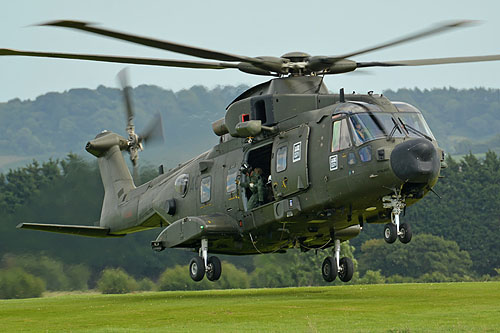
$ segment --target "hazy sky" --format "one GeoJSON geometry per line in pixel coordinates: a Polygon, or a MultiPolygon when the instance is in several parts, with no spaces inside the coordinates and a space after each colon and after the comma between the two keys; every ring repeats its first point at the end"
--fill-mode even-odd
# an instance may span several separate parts
{"type": "MultiPolygon", "coordinates": [[[[357,61],[399,60],[440,57],[500,54],[500,0],[442,0],[316,1],[277,1],[269,0],[237,1],[233,0],[213,1],[88,0],[82,1],[54,0],[17,0],[3,2],[0,8],[0,47],[27,50],[88,53],[179,59],[195,59],[189,57],[63,28],[29,26],[34,24],[59,19],[81,20],[98,23],[107,28],[246,56],[279,55],[292,51],[303,51],[313,55],[333,55],[353,51],[389,40],[427,27],[433,23],[457,19],[481,20],[481,25],[460,29],[408,44],[355,57],[357,61]]],[[[99,85],[116,86],[115,75],[126,65],[78,61],[19,57],[0,57],[1,82],[0,103],[14,98],[29,99],[50,91],[61,91],[82,87],[95,88],[99,85]]],[[[345,86],[346,91],[364,92],[371,90],[379,92],[385,89],[447,87],[468,88],[477,87],[500,88],[500,61],[475,64],[444,65],[410,68],[387,68],[371,69],[360,74],[330,76],[324,80],[331,91],[345,86]]],[[[153,84],[176,91],[199,83],[213,89],[216,85],[254,84],[265,81],[265,77],[253,76],[234,70],[202,70],[130,65],[132,85],[153,84]]]]}

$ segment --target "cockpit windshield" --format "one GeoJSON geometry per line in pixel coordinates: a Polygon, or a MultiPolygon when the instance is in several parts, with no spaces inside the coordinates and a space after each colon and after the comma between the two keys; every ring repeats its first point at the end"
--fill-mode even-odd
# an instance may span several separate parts
{"type": "Polygon", "coordinates": [[[393,105],[400,111],[398,114],[400,121],[407,131],[410,137],[419,137],[426,136],[434,140],[435,139],[431,131],[419,110],[413,106],[409,104],[401,102],[393,102],[393,105]]]}
{"type": "Polygon", "coordinates": [[[401,121],[408,132],[410,137],[418,137],[427,136],[434,140],[435,140],[433,135],[423,117],[420,113],[411,113],[400,113],[399,116],[401,121]]]}
{"type": "Polygon", "coordinates": [[[365,142],[379,138],[383,138],[390,135],[393,137],[401,137],[405,136],[403,132],[391,113],[386,113],[379,112],[375,113],[359,113],[351,115],[350,120],[353,132],[354,140],[357,146],[365,142]]]}

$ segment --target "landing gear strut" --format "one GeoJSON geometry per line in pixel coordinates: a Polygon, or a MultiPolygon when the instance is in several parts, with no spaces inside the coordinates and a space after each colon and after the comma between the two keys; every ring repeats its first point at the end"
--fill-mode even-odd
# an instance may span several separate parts
{"type": "Polygon", "coordinates": [[[210,281],[216,281],[220,278],[222,271],[221,263],[218,257],[214,256],[208,257],[208,239],[201,239],[201,246],[199,252],[199,256],[195,257],[190,261],[189,268],[190,275],[193,280],[197,282],[202,280],[205,274],[210,281]]]}
{"type": "Polygon", "coordinates": [[[338,274],[340,281],[347,282],[351,280],[354,272],[354,267],[353,263],[351,259],[347,257],[340,258],[340,240],[335,238],[334,257],[328,257],[323,261],[322,270],[322,275],[325,281],[329,282],[333,282],[338,274]]]}
{"type": "Polygon", "coordinates": [[[400,224],[399,218],[404,209],[406,205],[405,200],[398,191],[397,193],[391,196],[386,196],[382,198],[384,208],[388,208],[392,209],[391,216],[391,223],[386,224],[384,227],[384,240],[388,243],[394,243],[398,237],[402,243],[406,244],[410,242],[412,237],[411,227],[406,223],[400,224]]]}

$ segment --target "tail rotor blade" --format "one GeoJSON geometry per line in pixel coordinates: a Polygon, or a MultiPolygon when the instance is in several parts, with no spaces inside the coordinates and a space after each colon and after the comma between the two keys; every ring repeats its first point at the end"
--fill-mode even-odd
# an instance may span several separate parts
{"type": "Polygon", "coordinates": [[[128,70],[129,69],[125,68],[118,73],[117,78],[121,88],[122,88],[126,109],[127,119],[127,125],[128,127],[133,126],[133,121],[134,115],[131,98],[131,89],[128,78],[128,70]]]}
{"type": "Polygon", "coordinates": [[[139,136],[140,142],[144,142],[147,146],[155,143],[164,143],[164,138],[162,122],[162,117],[158,112],[146,128],[139,136]]]}
{"type": "Polygon", "coordinates": [[[140,181],[139,168],[137,161],[132,161],[133,167],[133,176],[132,174],[133,180],[135,185],[138,186],[140,185],[140,181]]]}

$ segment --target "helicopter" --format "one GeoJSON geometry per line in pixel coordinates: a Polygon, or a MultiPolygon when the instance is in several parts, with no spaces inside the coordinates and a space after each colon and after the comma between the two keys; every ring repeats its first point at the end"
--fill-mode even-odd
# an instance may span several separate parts
{"type": "Polygon", "coordinates": [[[439,146],[420,110],[407,103],[391,101],[381,94],[346,94],[342,88],[337,94],[330,93],[323,81],[324,76],[352,72],[360,68],[433,65],[500,60],[499,55],[365,62],[357,62],[350,58],[469,25],[472,21],[463,20],[439,24],[379,45],[335,56],[312,56],[303,52],[289,52],[280,57],[266,56],[251,57],[222,52],[110,30],[81,21],[53,21],[41,25],[74,29],[133,43],[204,59],[203,61],[27,51],[0,49],[0,56],[24,56],[201,69],[237,69],[248,74],[274,77],[268,81],[250,88],[227,105],[225,117],[212,123],[213,132],[218,138],[218,145],[166,172],[161,165],[158,176],[145,184],[136,187],[138,155],[148,143],[161,137],[161,118],[155,120],[145,132],[137,134],[133,123],[134,115],[126,72],[119,73],[127,112],[127,137],[105,130],[87,143],[85,149],[97,159],[105,192],[99,221],[94,226],[50,224],[29,222],[19,223],[18,228],[95,237],[122,237],[130,233],[156,228],[164,228],[150,244],[155,252],[170,248],[192,249],[195,254],[189,264],[189,274],[194,281],[219,279],[222,272],[221,260],[213,254],[248,255],[285,252],[290,249],[311,250],[333,249],[332,255],[325,258],[320,269],[324,280],[331,282],[338,278],[345,283],[353,279],[354,265],[350,258],[341,256],[340,244],[359,235],[365,224],[384,224],[383,237],[387,243],[410,243],[412,236],[411,226],[399,220],[407,206],[414,204],[431,192],[438,181],[441,169],[446,167],[444,150],[439,146]],[[132,175],[122,153],[128,151],[133,167],[132,175]]]}

